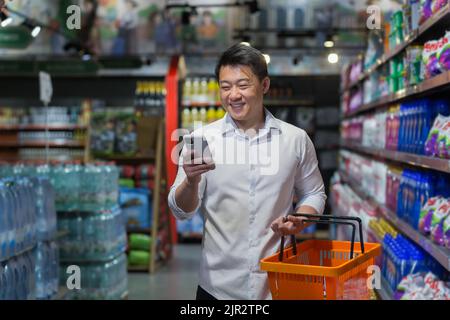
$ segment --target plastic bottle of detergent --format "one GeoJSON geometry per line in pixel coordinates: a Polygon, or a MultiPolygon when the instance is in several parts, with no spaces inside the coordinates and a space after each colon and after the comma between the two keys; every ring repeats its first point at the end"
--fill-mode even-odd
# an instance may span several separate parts
{"type": "Polygon", "coordinates": [[[401,104],[399,108],[399,124],[398,139],[397,150],[402,152],[403,144],[405,128],[405,105],[403,104],[401,104]]]}
{"type": "Polygon", "coordinates": [[[421,131],[420,146],[418,146],[418,154],[424,155],[425,153],[425,143],[427,139],[433,123],[435,117],[435,113],[434,109],[431,104],[431,101],[428,99],[422,99],[421,101],[422,115],[422,126],[421,131]]]}
{"type": "Polygon", "coordinates": [[[426,120],[426,111],[423,106],[421,101],[420,100],[416,102],[417,104],[417,134],[415,138],[414,147],[414,153],[418,154],[422,154],[423,147],[425,140],[423,140],[423,133],[424,127],[426,120]]]}

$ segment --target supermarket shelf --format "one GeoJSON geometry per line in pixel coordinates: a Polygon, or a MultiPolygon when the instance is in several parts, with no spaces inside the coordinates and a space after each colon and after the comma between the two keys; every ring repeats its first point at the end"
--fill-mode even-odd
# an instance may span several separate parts
{"type": "Polygon", "coordinates": [[[106,156],[95,156],[96,159],[100,159],[105,160],[117,162],[119,164],[134,164],[149,163],[153,163],[155,160],[155,155],[153,151],[152,153],[147,156],[122,156],[118,155],[106,156]]]}
{"type": "Polygon", "coordinates": [[[358,82],[350,84],[350,85],[344,89],[348,90],[353,87],[359,82],[361,82],[367,78],[377,69],[388,62],[397,55],[413,43],[421,39],[424,35],[424,34],[433,29],[438,25],[449,21],[450,15],[450,4],[448,4],[429,19],[416,30],[409,35],[405,37],[405,41],[376,61],[374,65],[367,69],[359,79],[358,82]]]}
{"type": "Polygon", "coordinates": [[[314,101],[309,99],[303,100],[296,99],[288,100],[274,100],[266,99],[268,100],[264,100],[264,105],[268,107],[284,106],[288,107],[289,106],[312,106],[314,105],[314,101]]]}
{"type": "Polygon", "coordinates": [[[379,158],[387,160],[395,161],[419,167],[428,169],[432,169],[443,172],[450,173],[450,160],[431,157],[390,150],[382,149],[376,149],[364,147],[357,144],[351,143],[341,143],[342,147],[350,150],[369,155],[379,158]]]}
{"type": "Polygon", "coordinates": [[[151,228],[127,228],[127,232],[128,234],[137,233],[151,234],[152,231],[151,228]]]}
{"type": "Polygon", "coordinates": [[[385,106],[385,105],[401,101],[416,95],[421,95],[435,89],[441,89],[450,86],[450,71],[447,71],[430,79],[426,80],[419,84],[401,90],[396,93],[390,94],[375,101],[367,104],[363,105],[357,109],[350,112],[344,115],[344,118],[349,118],[363,112],[385,106]]]}
{"type": "Polygon", "coordinates": [[[397,229],[403,234],[405,235],[426,251],[448,271],[450,271],[450,250],[437,245],[425,236],[421,234],[405,222],[397,217],[395,213],[392,212],[384,206],[378,203],[363,190],[361,188],[360,183],[350,178],[344,173],[340,171],[341,176],[346,183],[350,185],[353,190],[361,197],[366,199],[371,202],[372,205],[377,208],[382,215],[387,220],[397,229]]]}
{"type": "Polygon", "coordinates": [[[131,272],[149,272],[149,267],[143,266],[128,266],[128,271],[131,272]]]}
{"type": "Polygon", "coordinates": [[[220,107],[222,105],[221,102],[215,102],[214,104],[206,103],[201,103],[183,104],[182,107],[185,108],[201,108],[203,107],[208,108],[212,106],[216,107],[220,107]]]}
{"type": "Polygon", "coordinates": [[[25,147],[31,147],[44,148],[48,145],[50,147],[58,147],[79,148],[83,148],[87,145],[83,142],[75,141],[62,140],[60,141],[56,140],[51,142],[41,141],[18,142],[12,141],[13,142],[8,142],[6,141],[0,142],[0,147],[20,148],[25,147]]]}
{"type": "Polygon", "coordinates": [[[29,125],[0,125],[0,131],[19,131],[23,130],[23,131],[27,130],[34,131],[43,131],[47,129],[50,130],[73,131],[71,130],[86,130],[89,129],[85,126],[76,125],[64,124],[59,125],[57,124],[49,124],[48,126],[41,124],[40,125],[36,124],[35,125],[31,124],[29,125]]]}

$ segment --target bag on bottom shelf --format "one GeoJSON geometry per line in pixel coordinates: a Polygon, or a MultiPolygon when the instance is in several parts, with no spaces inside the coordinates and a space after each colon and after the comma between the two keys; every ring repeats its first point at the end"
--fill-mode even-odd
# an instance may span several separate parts
{"type": "Polygon", "coordinates": [[[148,251],[136,250],[132,250],[129,252],[128,259],[128,265],[131,266],[148,266],[149,264],[150,258],[150,254],[148,251]]]}
{"type": "Polygon", "coordinates": [[[439,245],[444,246],[445,244],[444,222],[450,215],[450,201],[446,200],[436,211],[432,219],[431,236],[433,241],[439,245]]]}
{"type": "Polygon", "coordinates": [[[450,290],[444,281],[440,281],[433,273],[429,272],[427,274],[423,273],[412,274],[404,277],[400,283],[397,288],[398,292],[403,293],[400,297],[401,300],[450,300],[450,290]]]}

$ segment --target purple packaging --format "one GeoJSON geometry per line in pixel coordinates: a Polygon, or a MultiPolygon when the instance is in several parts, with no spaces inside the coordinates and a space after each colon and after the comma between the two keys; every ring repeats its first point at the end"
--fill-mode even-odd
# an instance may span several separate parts
{"type": "Polygon", "coordinates": [[[444,220],[443,224],[443,228],[444,238],[445,246],[450,249],[450,215],[444,220]]]}
{"type": "Polygon", "coordinates": [[[433,2],[436,0],[421,0],[420,3],[421,11],[421,15],[419,24],[422,24],[430,18],[433,14],[432,7],[433,9],[433,2]]]}
{"type": "Polygon", "coordinates": [[[432,12],[433,14],[437,12],[447,5],[448,1],[449,0],[434,0],[432,4],[432,12]]]}
{"type": "Polygon", "coordinates": [[[432,228],[431,235],[433,241],[439,245],[443,246],[445,245],[444,238],[444,222],[449,215],[450,213],[450,202],[447,198],[446,201],[436,210],[434,215],[433,215],[431,227],[432,228]]]}
{"type": "Polygon", "coordinates": [[[445,117],[439,114],[436,118],[430,131],[426,141],[425,144],[425,155],[430,156],[439,156],[439,148],[438,150],[439,142],[439,138],[441,134],[441,132],[445,124],[449,117],[445,117]]]}
{"type": "Polygon", "coordinates": [[[424,73],[423,75],[423,79],[429,79],[441,73],[442,71],[439,62],[438,55],[440,51],[440,40],[432,40],[424,43],[424,48],[422,53],[423,69],[424,73]]]}
{"type": "Polygon", "coordinates": [[[440,66],[441,71],[446,72],[444,71],[450,70],[450,31],[447,31],[444,37],[440,40],[441,42],[441,47],[438,53],[439,66],[440,66]]]}
{"type": "Polygon", "coordinates": [[[447,117],[446,121],[444,123],[443,127],[440,131],[438,139],[438,147],[439,157],[442,158],[446,159],[450,159],[450,117],[447,117]]]}
{"type": "Polygon", "coordinates": [[[433,197],[428,199],[428,200],[425,204],[420,212],[419,225],[419,231],[424,234],[428,234],[431,232],[431,228],[432,218],[434,213],[445,201],[445,199],[441,197],[433,197]]]}

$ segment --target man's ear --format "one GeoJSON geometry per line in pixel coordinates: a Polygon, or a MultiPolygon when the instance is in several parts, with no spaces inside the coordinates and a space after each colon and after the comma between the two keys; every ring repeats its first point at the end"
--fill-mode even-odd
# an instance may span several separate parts
{"type": "Polygon", "coordinates": [[[262,82],[263,91],[264,95],[265,93],[266,95],[270,88],[270,79],[271,78],[267,77],[265,78],[264,78],[262,82]]]}

